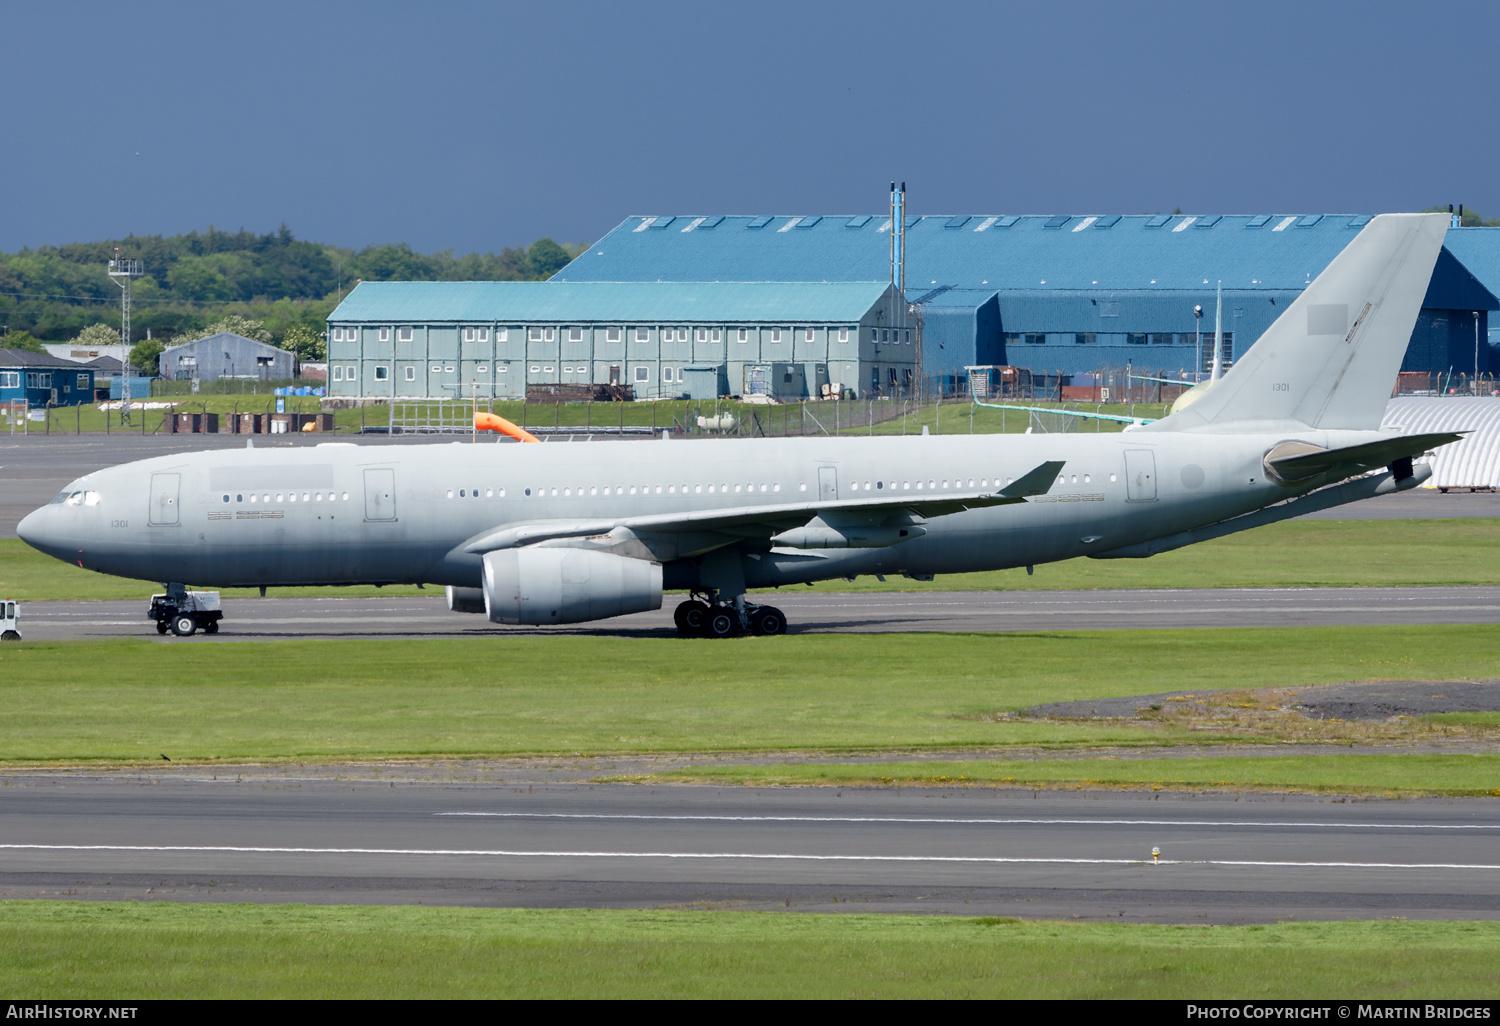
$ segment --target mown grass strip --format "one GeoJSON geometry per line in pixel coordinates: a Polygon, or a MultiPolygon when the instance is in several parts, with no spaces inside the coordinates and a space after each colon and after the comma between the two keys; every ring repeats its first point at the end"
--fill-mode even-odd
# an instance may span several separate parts
{"type": "Polygon", "coordinates": [[[27,902],[0,902],[0,991],[38,999],[263,998],[912,997],[1067,998],[1490,998],[1500,984],[1500,924],[1460,922],[1284,923],[1264,926],[1192,927],[855,914],[189,904],[27,902]]]}
{"type": "MultiPolygon", "coordinates": [[[[1313,587],[1494,585],[1500,582],[1500,517],[1442,520],[1338,521],[1290,521],[1141,560],[1096,560],[1081,558],[1037,567],[1034,576],[1022,569],[941,576],[929,583],[891,576],[883,584],[872,577],[819,583],[815,589],[829,592],[1145,588],[1313,587]]],[[[0,596],[21,601],[119,599],[145,600],[160,584],[110,577],[54,560],[13,539],[0,539],[0,596]]],[[[421,591],[413,586],[274,589],[273,595],[339,597],[441,595],[441,589],[421,591]]],[[[227,589],[225,597],[252,597],[256,589],[227,589]]]]}
{"type": "Polygon", "coordinates": [[[332,760],[410,757],[688,752],[888,750],[1026,745],[1219,743],[1234,736],[1153,724],[1026,721],[1006,714],[1038,703],[1181,690],[1304,685],[1366,679],[1473,679],[1493,676],[1500,659],[1500,632],[1485,624],[1400,627],[1067,632],[952,635],[812,635],[718,641],[563,636],[393,641],[386,640],[161,643],[154,641],[23,643],[0,646],[0,761],[174,761],[332,760]]]}
{"type": "Polygon", "coordinates": [[[1054,788],[1137,788],[1191,790],[1236,790],[1408,796],[1427,795],[1500,797],[1500,754],[1383,753],[1197,758],[1117,758],[1014,760],[969,760],[934,762],[826,763],[693,767],[650,776],[652,781],[770,785],[992,786],[1054,788]]]}

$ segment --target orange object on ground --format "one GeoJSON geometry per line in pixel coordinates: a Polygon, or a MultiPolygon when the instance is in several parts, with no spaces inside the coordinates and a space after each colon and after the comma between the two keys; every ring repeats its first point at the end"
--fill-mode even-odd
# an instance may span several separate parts
{"type": "Polygon", "coordinates": [[[474,425],[477,430],[495,431],[517,439],[523,443],[527,442],[534,443],[540,440],[514,423],[493,413],[481,412],[476,412],[474,416],[474,425]]]}

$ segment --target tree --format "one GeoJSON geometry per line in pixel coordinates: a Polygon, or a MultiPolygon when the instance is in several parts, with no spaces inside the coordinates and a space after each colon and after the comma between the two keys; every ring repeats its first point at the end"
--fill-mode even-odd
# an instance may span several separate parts
{"type": "Polygon", "coordinates": [[[41,354],[46,353],[41,344],[27,331],[17,330],[9,332],[0,338],[0,348],[21,350],[41,354]]]}
{"type": "Polygon", "coordinates": [[[271,332],[265,326],[264,321],[251,319],[235,314],[231,314],[214,321],[201,329],[188,331],[172,340],[174,345],[183,344],[223,332],[230,332],[250,339],[268,344],[274,344],[271,332]]]}
{"type": "Polygon", "coordinates": [[[547,280],[571,262],[572,258],[566,249],[550,238],[544,238],[534,243],[529,247],[527,255],[531,276],[536,280],[547,280]]]}
{"type": "Polygon", "coordinates": [[[322,334],[305,324],[297,323],[288,328],[281,341],[280,347],[294,353],[300,361],[321,361],[326,359],[326,344],[322,334]]]}
{"type": "Polygon", "coordinates": [[[120,344],[120,334],[119,329],[104,323],[95,323],[86,327],[72,340],[71,345],[82,348],[95,348],[120,344]]]}
{"type": "Polygon", "coordinates": [[[147,376],[155,376],[159,368],[158,358],[164,348],[163,341],[153,338],[138,342],[130,350],[129,361],[131,365],[137,367],[147,376]]]}

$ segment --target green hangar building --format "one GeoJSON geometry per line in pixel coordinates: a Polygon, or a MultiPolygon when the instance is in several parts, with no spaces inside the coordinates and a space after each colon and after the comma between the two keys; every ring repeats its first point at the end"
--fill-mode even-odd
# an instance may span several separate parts
{"type": "Polygon", "coordinates": [[[913,387],[916,347],[907,305],[890,282],[363,282],[328,317],[328,394],[334,397],[521,397],[529,385],[583,384],[627,386],[635,398],[764,394],[786,399],[821,395],[824,385],[891,393],[913,387]]]}

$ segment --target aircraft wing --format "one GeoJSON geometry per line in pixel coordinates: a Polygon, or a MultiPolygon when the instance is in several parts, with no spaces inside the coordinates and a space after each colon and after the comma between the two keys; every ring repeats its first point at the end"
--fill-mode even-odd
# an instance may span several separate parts
{"type": "Polygon", "coordinates": [[[541,520],[514,524],[477,536],[461,547],[469,553],[481,553],[559,539],[593,537],[623,528],[638,535],[685,532],[726,534],[725,544],[737,537],[766,538],[806,524],[814,518],[875,526],[894,520],[926,519],[971,509],[1019,503],[1048,491],[1064,465],[1063,461],[1047,461],[998,491],[952,492],[940,495],[921,493],[854,499],[822,500],[611,518],[541,520]]]}
{"type": "Polygon", "coordinates": [[[1283,481],[1295,482],[1334,472],[1341,472],[1343,476],[1351,476],[1420,454],[1430,449],[1461,439],[1460,431],[1394,437],[1360,445],[1333,449],[1321,449],[1299,446],[1279,446],[1267,455],[1265,462],[1270,470],[1283,481]]]}

